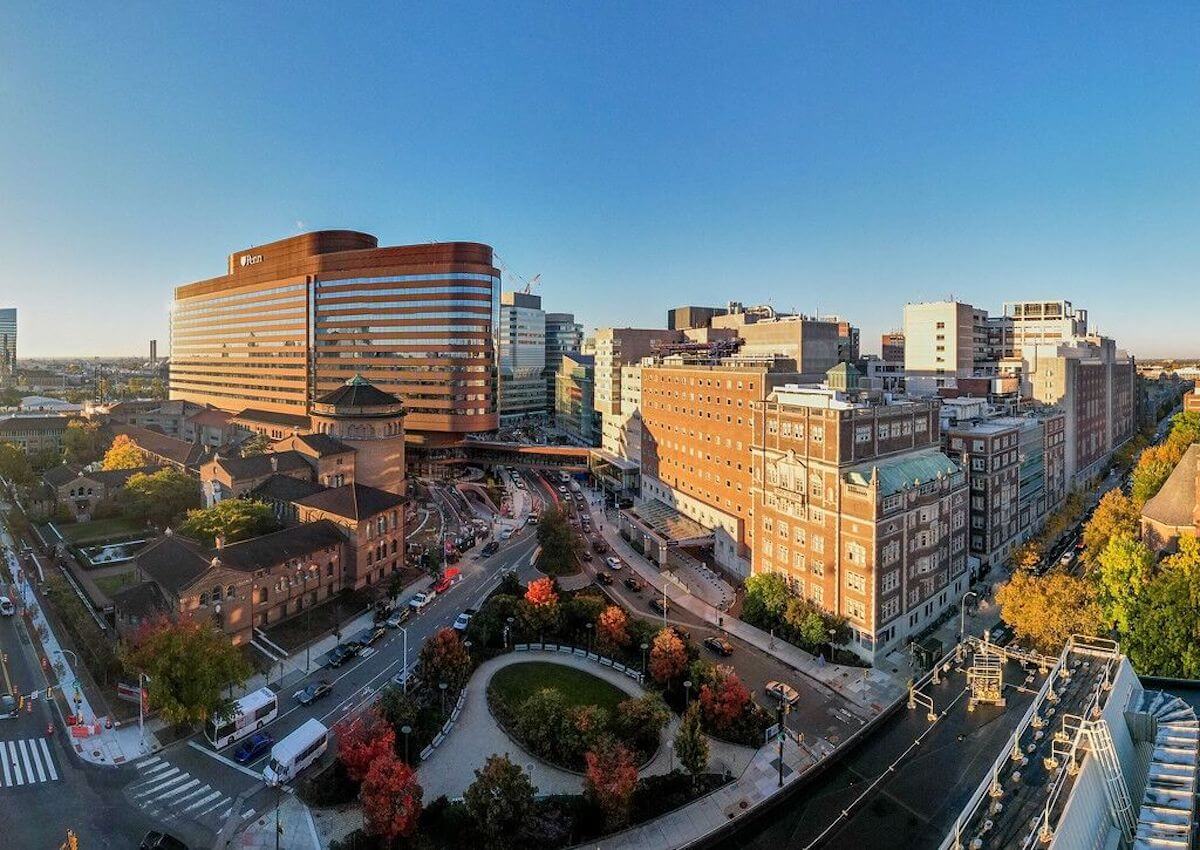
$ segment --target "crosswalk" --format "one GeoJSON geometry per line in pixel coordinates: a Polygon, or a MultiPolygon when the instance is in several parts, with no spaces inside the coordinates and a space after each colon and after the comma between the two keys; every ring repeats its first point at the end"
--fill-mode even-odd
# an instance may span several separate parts
{"type": "MultiPolygon", "coordinates": [[[[134,766],[141,777],[125,789],[127,797],[152,818],[164,818],[170,816],[198,821],[217,829],[231,816],[235,802],[234,797],[213,787],[160,757],[155,756],[136,762],[134,766]]],[[[242,821],[248,820],[256,813],[252,809],[240,814],[242,821]]]]}
{"type": "Polygon", "coordinates": [[[45,738],[30,738],[20,740],[0,741],[0,781],[3,787],[10,788],[54,781],[59,779],[58,771],[45,738]]]}

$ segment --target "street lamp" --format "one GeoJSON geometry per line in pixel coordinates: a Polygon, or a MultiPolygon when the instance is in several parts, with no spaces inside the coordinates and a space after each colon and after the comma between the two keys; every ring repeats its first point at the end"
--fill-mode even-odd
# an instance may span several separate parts
{"type": "Polygon", "coordinates": [[[409,736],[412,730],[410,725],[405,724],[401,727],[401,731],[404,736],[404,743],[405,763],[409,764],[409,736]]]}
{"type": "Polygon", "coordinates": [[[978,598],[978,594],[974,591],[967,591],[964,595],[960,603],[960,627],[958,641],[960,643],[965,639],[965,618],[967,597],[972,596],[978,598]]]}
{"type": "Polygon", "coordinates": [[[509,640],[512,628],[515,618],[510,615],[506,620],[506,624],[504,628],[504,646],[506,650],[509,649],[509,640]]]}
{"type": "Polygon", "coordinates": [[[685,688],[685,713],[690,706],[690,689],[692,685],[692,680],[685,680],[683,684],[685,688]]]}
{"type": "Polygon", "coordinates": [[[443,681],[439,683],[439,687],[441,694],[441,706],[443,719],[445,718],[446,710],[446,692],[449,684],[443,681]]]}
{"type": "Polygon", "coordinates": [[[594,627],[594,623],[590,622],[584,624],[587,630],[588,642],[588,651],[590,655],[592,648],[592,638],[594,627]]]}
{"type": "Polygon", "coordinates": [[[646,671],[646,654],[649,647],[648,643],[642,642],[640,646],[642,653],[642,674],[644,678],[646,671]]]}

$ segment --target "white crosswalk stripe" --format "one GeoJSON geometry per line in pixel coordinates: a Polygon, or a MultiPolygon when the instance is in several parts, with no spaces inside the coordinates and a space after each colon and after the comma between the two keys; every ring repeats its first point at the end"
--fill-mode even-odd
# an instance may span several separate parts
{"type": "Polygon", "coordinates": [[[43,737],[13,741],[0,741],[0,768],[2,768],[2,787],[8,788],[57,781],[59,776],[47,743],[43,737]]]}
{"type": "Polygon", "coordinates": [[[234,803],[232,796],[193,776],[162,757],[155,756],[133,763],[140,777],[125,788],[125,793],[134,804],[153,818],[165,818],[176,817],[189,820],[210,822],[219,827],[229,815],[234,803]]]}

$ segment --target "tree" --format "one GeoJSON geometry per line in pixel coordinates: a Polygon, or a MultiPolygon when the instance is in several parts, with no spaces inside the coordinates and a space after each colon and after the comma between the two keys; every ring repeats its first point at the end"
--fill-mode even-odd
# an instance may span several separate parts
{"type": "Polygon", "coordinates": [[[1015,566],[1020,569],[1031,570],[1039,565],[1044,555],[1044,543],[1038,539],[1031,539],[1021,545],[1013,552],[1012,559],[1015,566]]]}
{"type": "Polygon", "coordinates": [[[1136,536],[1140,522],[1140,514],[1129,497],[1120,488],[1113,488],[1102,497],[1084,530],[1083,537],[1085,546],[1084,559],[1090,564],[1097,563],[1102,553],[1112,538],[1119,535],[1136,536]]]}
{"type": "Polygon", "coordinates": [[[414,696],[404,693],[402,686],[390,685],[382,690],[377,706],[379,714],[392,727],[393,733],[406,725],[414,728],[417,724],[417,720],[420,708],[414,696]]]}
{"type": "Polygon", "coordinates": [[[242,457],[260,456],[269,453],[272,449],[273,443],[264,433],[256,433],[243,441],[239,448],[242,457]]]}
{"type": "Polygon", "coordinates": [[[790,594],[785,578],[780,573],[758,573],[747,578],[745,582],[745,593],[743,603],[743,619],[753,624],[770,628],[782,617],[790,594]]]}
{"type": "Polygon", "coordinates": [[[731,667],[718,667],[714,682],[701,686],[699,701],[704,720],[717,734],[728,733],[737,722],[741,720],[750,704],[751,695],[731,667]]]}
{"type": "Polygon", "coordinates": [[[630,638],[628,630],[628,616],[623,609],[615,605],[610,605],[602,611],[596,621],[597,639],[600,646],[609,652],[614,652],[630,644],[630,638]]]}
{"type": "Polygon", "coordinates": [[[1130,616],[1138,599],[1152,579],[1156,564],[1155,554],[1139,539],[1126,532],[1121,532],[1110,539],[1098,558],[1098,569],[1095,576],[1097,587],[1097,601],[1103,614],[1104,625],[1114,625],[1122,634],[1130,630],[1130,616]]]}
{"type": "Polygon", "coordinates": [[[621,744],[608,739],[585,755],[586,767],[584,783],[584,794],[604,812],[607,828],[611,830],[618,829],[626,823],[633,794],[638,778],[637,768],[630,750],[621,744]]]}
{"type": "Polygon", "coordinates": [[[241,653],[227,637],[209,623],[193,620],[173,621],[163,617],[144,624],[123,648],[122,656],[126,666],[149,677],[147,700],[151,708],[158,711],[166,721],[178,725],[203,723],[226,705],[225,692],[230,685],[242,683],[252,671],[241,653]]]}
{"type": "Polygon", "coordinates": [[[685,645],[673,629],[664,628],[655,636],[650,653],[649,662],[649,672],[654,679],[661,684],[666,684],[683,673],[687,666],[688,659],[685,645]]]}
{"type": "Polygon", "coordinates": [[[507,848],[520,843],[520,834],[533,808],[537,788],[533,786],[527,774],[505,755],[491,755],[486,761],[483,767],[475,770],[475,780],[464,792],[463,801],[475,827],[489,848],[507,848]]]}
{"type": "Polygon", "coordinates": [[[1134,602],[1129,613],[1130,631],[1124,636],[1123,647],[1139,674],[1193,679],[1200,676],[1200,550],[1192,539],[1189,552],[1184,550],[1181,541],[1181,552],[1164,560],[1160,570],[1134,602]]]}
{"type": "Polygon", "coordinates": [[[366,831],[390,842],[399,837],[412,835],[417,827],[422,808],[423,790],[416,780],[416,773],[389,749],[375,758],[371,763],[362,781],[360,792],[366,831]]]}
{"type": "Polygon", "coordinates": [[[105,454],[102,463],[102,469],[107,470],[114,470],[136,468],[144,465],[144,459],[143,454],[130,437],[124,434],[118,434],[105,454]]]}
{"type": "Polygon", "coordinates": [[[678,729],[673,743],[675,754],[684,768],[691,775],[694,786],[695,778],[707,768],[709,757],[708,742],[701,728],[700,706],[694,702],[687,710],[678,729]]]}
{"type": "Polygon", "coordinates": [[[1001,607],[1003,620],[1010,624],[1021,637],[1026,638],[1040,651],[1056,655],[1070,636],[1075,633],[1096,634],[1102,629],[1102,615],[1093,589],[1088,581],[1062,572],[1054,572],[1040,578],[1024,572],[1016,572],[1010,581],[1000,586],[996,592],[996,599],[1001,607]]]}
{"type": "Polygon", "coordinates": [[[199,507],[201,500],[200,488],[196,479],[175,469],[167,468],[150,474],[136,473],[129,478],[118,499],[127,516],[163,528],[175,523],[188,511],[199,507]]]}
{"type": "Polygon", "coordinates": [[[102,456],[103,439],[100,434],[99,423],[77,419],[72,419],[63,433],[62,442],[64,460],[69,463],[85,465],[94,462],[102,456]]]}
{"type": "Polygon", "coordinates": [[[515,712],[515,731],[522,742],[534,753],[549,760],[564,763],[571,761],[567,743],[571,732],[566,700],[561,692],[552,688],[542,688],[529,695],[515,712]]]}
{"type": "Polygon", "coordinates": [[[465,684],[471,673],[471,660],[468,651],[453,628],[444,627],[427,640],[422,647],[419,658],[422,678],[436,688],[442,682],[446,682],[452,694],[457,693],[465,684]]]}
{"type": "Polygon", "coordinates": [[[0,476],[17,486],[23,486],[29,484],[33,479],[33,472],[28,459],[22,450],[12,443],[4,442],[0,444],[0,476]]]}
{"type": "Polygon", "coordinates": [[[571,765],[581,764],[585,753],[599,745],[601,738],[608,735],[609,723],[609,715],[606,710],[596,705],[580,705],[568,709],[564,726],[565,732],[560,742],[561,758],[564,763],[571,765]]]}
{"type": "Polygon", "coordinates": [[[670,719],[670,712],[663,700],[657,693],[649,692],[640,697],[627,699],[618,704],[612,723],[613,730],[621,739],[630,743],[639,753],[648,754],[653,752],[658,745],[662,730],[670,719]]]}
{"type": "Polygon", "coordinates": [[[29,457],[29,463],[34,472],[39,475],[51,468],[60,464],[61,460],[61,453],[52,446],[45,446],[33,452],[29,457]]]}
{"type": "Polygon", "coordinates": [[[527,602],[536,607],[547,606],[554,606],[558,604],[559,599],[553,578],[545,577],[533,580],[529,583],[524,597],[527,602]]]}
{"type": "Polygon", "coordinates": [[[559,575],[572,571],[577,563],[577,555],[579,543],[568,522],[565,514],[557,507],[549,507],[540,514],[537,527],[537,539],[541,549],[537,562],[539,570],[549,575],[559,575]]]}
{"type": "Polygon", "coordinates": [[[339,723],[335,727],[338,755],[351,779],[356,782],[362,782],[373,762],[382,755],[395,753],[395,732],[391,725],[385,721],[379,709],[373,709],[361,717],[339,723]]]}
{"type": "Polygon", "coordinates": [[[223,500],[209,507],[189,511],[179,530],[184,534],[212,546],[219,535],[225,544],[263,535],[279,529],[279,524],[270,507],[262,502],[236,498],[223,500]]]}

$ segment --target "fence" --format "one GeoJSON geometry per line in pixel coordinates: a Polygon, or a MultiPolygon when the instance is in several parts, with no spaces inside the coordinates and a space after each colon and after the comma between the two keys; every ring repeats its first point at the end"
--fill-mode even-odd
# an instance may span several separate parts
{"type": "Polygon", "coordinates": [[[516,644],[513,648],[515,652],[534,651],[556,652],[583,658],[622,673],[640,684],[644,684],[644,676],[643,672],[618,661],[580,647],[569,645],[545,643],[531,643],[527,644],[516,644]]]}
{"type": "Polygon", "coordinates": [[[452,710],[449,718],[443,725],[441,729],[429,745],[422,750],[419,755],[419,760],[423,761],[429,758],[437,747],[443,742],[453,728],[465,704],[468,689],[464,687],[460,692],[455,705],[452,710]]]}

